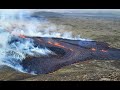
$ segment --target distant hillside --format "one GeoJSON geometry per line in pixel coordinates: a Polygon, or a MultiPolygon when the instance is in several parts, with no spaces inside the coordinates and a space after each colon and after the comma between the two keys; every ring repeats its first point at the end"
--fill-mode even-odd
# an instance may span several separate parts
{"type": "Polygon", "coordinates": [[[64,13],[50,12],[44,11],[40,11],[38,12],[34,12],[32,16],[38,18],[43,18],[43,19],[47,18],[45,19],[50,18],[73,18],[86,17],[96,18],[107,19],[120,19],[120,15],[115,13],[104,12],[100,12],[94,13],[90,12],[86,13],[87,12],[83,13],[77,13],[79,12],[71,13],[64,13]]]}
{"type": "Polygon", "coordinates": [[[46,18],[50,18],[55,17],[53,18],[57,17],[61,17],[64,16],[64,15],[60,13],[50,12],[40,11],[42,12],[34,12],[32,16],[35,17],[39,18],[43,17],[46,18]]]}

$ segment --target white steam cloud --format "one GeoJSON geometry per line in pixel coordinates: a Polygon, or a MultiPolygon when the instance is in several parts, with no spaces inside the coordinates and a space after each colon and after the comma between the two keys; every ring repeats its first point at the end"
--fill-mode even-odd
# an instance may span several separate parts
{"type": "Polygon", "coordinates": [[[22,68],[19,64],[22,60],[26,58],[26,55],[37,56],[37,55],[42,56],[50,54],[54,54],[53,52],[46,48],[45,49],[37,47],[34,47],[34,44],[32,40],[28,39],[23,40],[22,42],[20,41],[15,42],[11,44],[8,44],[8,43],[12,38],[15,34],[15,36],[23,35],[27,36],[48,37],[56,37],[61,38],[74,39],[78,39],[82,40],[81,38],[77,37],[78,38],[73,38],[71,32],[59,33],[57,31],[58,27],[54,24],[50,22],[46,19],[30,17],[32,13],[27,10],[14,10],[8,9],[6,10],[2,9],[4,10],[0,10],[0,65],[7,65],[20,71],[23,72],[22,68]]]}

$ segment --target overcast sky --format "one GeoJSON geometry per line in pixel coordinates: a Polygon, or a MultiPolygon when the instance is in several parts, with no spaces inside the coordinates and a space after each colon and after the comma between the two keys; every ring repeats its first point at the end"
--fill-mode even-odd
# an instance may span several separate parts
{"type": "Polygon", "coordinates": [[[78,12],[76,13],[83,12],[119,12],[120,14],[120,9],[39,9],[37,10],[31,10],[34,11],[46,11],[59,12],[78,12]]]}
{"type": "Polygon", "coordinates": [[[99,12],[113,12],[111,13],[115,12],[120,13],[120,9],[13,9],[15,10],[11,9],[0,9],[0,11],[10,12],[19,11],[23,11],[21,10],[25,11],[23,10],[28,11],[32,11],[30,12],[37,11],[45,11],[58,12],[62,13],[65,12],[72,12],[70,13],[75,12],[79,13],[82,12],[80,13],[85,12],[90,12],[94,13],[99,12]]]}

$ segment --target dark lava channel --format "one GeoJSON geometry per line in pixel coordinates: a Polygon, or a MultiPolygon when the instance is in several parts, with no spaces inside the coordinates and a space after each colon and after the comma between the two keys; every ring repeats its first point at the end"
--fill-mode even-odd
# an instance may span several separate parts
{"type": "MultiPolygon", "coordinates": [[[[35,45],[39,47],[47,48],[51,50],[51,51],[55,53],[55,55],[53,54],[47,55],[49,56],[37,57],[28,56],[22,61],[21,65],[22,65],[25,71],[26,69],[28,73],[30,73],[34,71],[34,73],[39,74],[46,74],[54,71],[59,69],[64,66],[72,64],[78,62],[86,60],[94,59],[99,60],[120,60],[120,49],[113,48],[109,47],[109,45],[107,43],[94,41],[87,41],[77,40],[73,40],[58,38],[40,37],[25,37],[31,39],[32,39],[34,44],[35,45]]],[[[13,38],[12,43],[16,41],[13,38]]],[[[20,40],[20,39],[21,38],[17,39],[20,40]]]]}

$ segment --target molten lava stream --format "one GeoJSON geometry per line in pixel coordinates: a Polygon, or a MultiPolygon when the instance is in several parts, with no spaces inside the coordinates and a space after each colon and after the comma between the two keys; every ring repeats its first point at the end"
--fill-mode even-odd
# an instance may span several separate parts
{"type": "Polygon", "coordinates": [[[57,42],[53,44],[55,45],[55,46],[66,49],[70,51],[73,51],[73,49],[66,46],[61,45],[61,44],[57,42]]]}
{"type": "Polygon", "coordinates": [[[21,38],[26,38],[26,36],[21,34],[18,36],[21,38]]]}
{"type": "Polygon", "coordinates": [[[102,50],[104,49],[100,50],[102,52],[109,52],[106,50],[102,50]]]}
{"type": "Polygon", "coordinates": [[[48,44],[51,44],[52,46],[53,43],[49,41],[48,40],[48,44]]]}
{"type": "Polygon", "coordinates": [[[91,48],[92,51],[96,51],[96,49],[95,48],[91,48]]]}
{"type": "Polygon", "coordinates": [[[59,43],[55,42],[54,45],[59,47],[66,48],[64,46],[59,43]]]}

